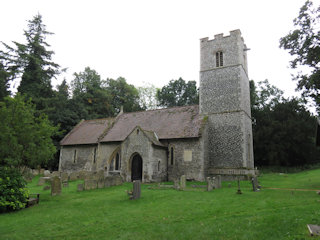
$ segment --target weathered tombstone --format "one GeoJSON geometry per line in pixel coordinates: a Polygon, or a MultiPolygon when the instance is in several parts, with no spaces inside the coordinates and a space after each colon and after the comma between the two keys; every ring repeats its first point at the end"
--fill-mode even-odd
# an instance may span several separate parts
{"type": "Polygon", "coordinates": [[[183,190],[186,188],[186,179],[185,175],[182,175],[180,178],[180,189],[183,190]]]}
{"type": "Polygon", "coordinates": [[[45,185],[43,188],[43,190],[49,190],[51,187],[49,185],[45,185]]]}
{"type": "Polygon", "coordinates": [[[84,189],[84,185],[82,184],[78,184],[77,187],[77,191],[83,191],[84,189]]]}
{"type": "Polygon", "coordinates": [[[66,172],[61,172],[61,178],[62,182],[65,182],[69,180],[69,174],[66,172]]]}
{"type": "Polygon", "coordinates": [[[45,169],[41,168],[39,171],[40,176],[41,175],[45,175],[44,174],[45,169]]]}
{"type": "Polygon", "coordinates": [[[62,194],[61,193],[62,186],[60,177],[56,176],[54,177],[52,177],[51,182],[51,195],[53,196],[62,194]]]}
{"type": "Polygon", "coordinates": [[[79,176],[78,172],[71,172],[69,175],[69,180],[72,181],[78,180],[78,174],[79,176]]]}
{"type": "Polygon", "coordinates": [[[85,173],[84,180],[87,179],[93,179],[94,175],[94,173],[90,171],[86,171],[85,173]]]}
{"type": "Polygon", "coordinates": [[[212,191],[214,187],[214,183],[215,179],[214,177],[211,178],[209,177],[206,178],[207,182],[207,191],[212,191]]]}
{"type": "Polygon", "coordinates": [[[62,183],[63,187],[69,187],[68,181],[65,181],[62,183]]]}
{"type": "Polygon", "coordinates": [[[133,183],[133,190],[132,195],[130,199],[133,200],[139,199],[141,195],[141,181],[139,180],[134,180],[133,183]]]}
{"type": "Polygon", "coordinates": [[[174,179],[174,189],[179,190],[180,188],[179,184],[179,180],[178,179],[174,179]]]}
{"type": "Polygon", "coordinates": [[[85,179],[84,182],[84,190],[92,190],[97,188],[97,181],[93,179],[85,179]]]}
{"type": "Polygon", "coordinates": [[[259,191],[258,186],[258,181],[256,175],[254,178],[253,176],[251,180],[253,189],[254,192],[259,191]]]}
{"type": "Polygon", "coordinates": [[[215,188],[217,189],[221,188],[221,175],[217,175],[215,178],[215,188]]]}
{"type": "Polygon", "coordinates": [[[97,182],[97,187],[100,189],[105,187],[105,184],[104,179],[99,179],[97,182]]]}
{"type": "Polygon", "coordinates": [[[49,177],[40,177],[37,185],[40,186],[41,186],[45,183],[50,181],[51,178],[49,177]]]}
{"type": "Polygon", "coordinates": [[[97,180],[104,179],[104,170],[100,170],[96,173],[97,179],[97,180]]]}
{"type": "Polygon", "coordinates": [[[46,177],[50,177],[51,175],[50,171],[49,170],[45,170],[43,174],[45,178],[46,177]]]}
{"type": "Polygon", "coordinates": [[[240,187],[240,180],[238,177],[237,182],[238,187],[237,194],[242,194],[240,187]]]}

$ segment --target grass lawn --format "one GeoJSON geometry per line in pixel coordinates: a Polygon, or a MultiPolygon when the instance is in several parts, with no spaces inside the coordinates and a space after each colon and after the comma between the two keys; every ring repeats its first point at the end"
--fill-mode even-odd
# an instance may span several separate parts
{"type": "Polygon", "coordinates": [[[38,176],[29,185],[31,193],[40,193],[40,203],[36,206],[16,212],[0,215],[0,239],[135,239],[253,239],[257,240],[266,239],[320,239],[320,237],[310,237],[306,224],[313,224],[320,225],[320,196],[313,191],[278,190],[266,188],[289,188],[320,189],[320,169],[293,174],[264,174],[260,177],[261,187],[267,187],[259,192],[253,192],[250,182],[241,182],[242,195],[236,194],[237,187],[236,182],[223,182],[223,188],[207,192],[200,188],[189,188],[185,191],[177,191],[172,189],[160,190],[147,189],[150,185],[142,185],[142,198],[134,201],[129,201],[126,191],[132,188],[132,184],[128,183],[120,186],[81,192],[76,192],[77,186],[81,181],[70,182],[68,188],[64,188],[61,196],[50,197],[50,191],[43,191],[42,187],[36,186],[38,176]]]}

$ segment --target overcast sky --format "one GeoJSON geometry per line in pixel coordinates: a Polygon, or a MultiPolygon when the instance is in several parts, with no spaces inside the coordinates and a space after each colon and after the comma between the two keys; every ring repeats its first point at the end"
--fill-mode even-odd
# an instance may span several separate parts
{"type": "Polygon", "coordinates": [[[273,84],[285,91],[287,96],[293,96],[296,83],[291,80],[292,71],[288,68],[290,57],[287,52],[279,48],[279,39],[287,34],[293,27],[292,21],[298,14],[300,8],[306,0],[196,0],[192,1],[184,0],[163,0],[159,1],[145,0],[92,0],[88,1],[74,0],[27,0],[0,0],[1,5],[0,26],[0,40],[8,44],[12,41],[25,42],[22,30],[27,29],[27,20],[31,20],[38,12],[43,16],[43,23],[47,26],[47,30],[55,34],[46,39],[55,53],[54,61],[64,68],[68,68],[68,72],[53,82],[53,87],[61,82],[64,76],[70,83],[73,73],[83,71],[86,66],[93,68],[100,74],[103,79],[110,78],[125,77],[129,83],[138,86],[142,86],[149,82],[160,88],[171,80],[181,77],[186,80],[196,80],[199,84],[199,39],[205,37],[213,38],[215,34],[223,33],[228,36],[230,30],[240,29],[247,46],[251,49],[248,53],[248,60],[249,78],[258,81],[267,79],[273,84]]]}

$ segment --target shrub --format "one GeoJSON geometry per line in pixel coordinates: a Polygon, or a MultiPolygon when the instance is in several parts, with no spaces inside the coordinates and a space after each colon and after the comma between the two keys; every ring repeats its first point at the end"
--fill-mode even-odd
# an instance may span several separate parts
{"type": "Polygon", "coordinates": [[[13,168],[7,167],[0,167],[0,212],[4,212],[16,210],[20,209],[25,207],[29,193],[26,187],[26,183],[18,170],[13,168]]]}

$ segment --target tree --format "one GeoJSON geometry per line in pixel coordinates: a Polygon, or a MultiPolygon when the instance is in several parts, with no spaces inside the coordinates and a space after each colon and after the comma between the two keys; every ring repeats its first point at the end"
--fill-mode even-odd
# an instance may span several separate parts
{"type": "Polygon", "coordinates": [[[57,127],[53,127],[45,114],[37,114],[34,105],[18,94],[15,98],[9,97],[5,97],[3,102],[0,102],[0,118],[1,122],[0,127],[0,165],[17,168],[21,168],[26,167],[35,168],[40,165],[45,166],[46,162],[53,157],[56,150],[50,137],[56,134],[58,130],[57,127]]]}
{"type": "Polygon", "coordinates": [[[266,80],[258,83],[258,87],[256,87],[253,81],[250,82],[252,119],[254,119],[253,130],[255,164],[259,166],[299,166],[318,162],[320,158],[316,157],[319,153],[315,146],[315,141],[314,137],[315,129],[315,119],[306,108],[300,99],[287,99],[283,97],[283,92],[279,89],[271,85],[266,80]]]}
{"type": "Polygon", "coordinates": [[[294,80],[298,81],[297,90],[302,90],[304,97],[309,97],[315,101],[318,112],[320,109],[320,31],[319,27],[320,11],[320,7],[314,7],[312,1],[307,0],[301,8],[298,17],[294,19],[294,30],[289,32],[286,36],[280,39],[280,47],[286,50],[289,50],[290,55],[292,55],[293,59],[290,63],[291,68],[301,70],[294,76],[294,80]]]}
{"type": "Polygon", "coordinates": [[[187,83],[181,78],[177,79],[179,80],[171,80],[168,85],[164,86],[161,90],[159,88],[157,91],[157,95],[156,95],[159,102],[159,106],[167,107],[180,106],[198,104],[199,102],[199,95],[198,91],[196,87],[196,82],[194,81],[188,81],[187,83]]]}
{"type": "Polygon", "coordinates": [[[159,103],[156,96],[157,92],[157,88],[154,85],[150,84],[145,84],[145,87],[138,87],[139,97],[139,104],[141,108],[150,110],[151,109],[155,109],[158,107],[159,103]]]}
{"type": "Polygon", "coordinates": [[[46,36],[54,33],[46,31],[46,27],[42,22],[42,17],[39,13],[30,21],[28,21],[28,30],[23,31],[27,41],[26,45],[16,42],[12,42],[16,45],[14,49],[5,44],[6,47],[13,58],[5,58],[18,68],[22,75],[20,84],[18,88],[18,92],[32,98],[32,100],[36,105],[37,109],[41,110],[46,108],[46,102],[45,100],[53,96],[51,81],[52,78],[59,74],[59,65],[51,61],[54,52],[46,49],[51,46],[46,41],[46,36]]]}
{"type": "Polygon", "coordinates": [[[137,89],[132,85],[127,83],[125,78],[121,77],[120,77],[115,80],[113,79],[107,79],[106,83],[107,85],[106,89],[108,90],[111,96],[111,106],[115,109],[115,113],[119,113],[122,105],[124,111],[126,112],[130,112],[142,110],[142,109],[139,104],[139,93],[137,89]]]}
{"type": "Polygon", "coordinates": [[[84,119],[89,119],[109,117],[114,115],[114,107],[111,102],[112,102],[110,91],[106,88],[106,81],[101,80],[100,75],[94,70],[87,66],[84,71],[78,73],[74,73],[74,78],[71,83],[72,91],[73,94],[72,99],[75,101],[70,101],[76,106],[78,106],[78,110],[74,109],[77,111],[78,116],[84,119]]]}

